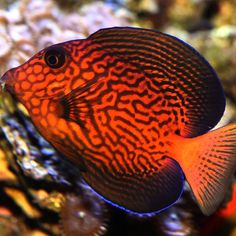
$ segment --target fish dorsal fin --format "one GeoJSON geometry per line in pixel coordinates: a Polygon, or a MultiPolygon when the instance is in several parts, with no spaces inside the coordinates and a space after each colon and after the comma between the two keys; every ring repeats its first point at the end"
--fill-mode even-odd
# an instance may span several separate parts
{"type": "Polygon", "coordinates": [[[93,34],[87,39],[97,44],[97,50],[104,50],[112,56],[117,57],[124,62],[131,64],[144,74],[146,78],[151,79],[153,89],[159,89],[164,95],[165,102],[169,109],[173,109],[178,116],[178,120],[180,135],[186,137],[194,137],[202,134],[208,131],[216,125],[223,114],[225,107],[225,99],[222,87],[218,78],[212,67],[209,64],[199,53],[190,46],[177,38],[157,31],[145,29],[126,27],[114,27],[100,30],[93,34]]]}
{"type": "Polygon", "coordinates": [[[107,201],[124,210],[134,212],[132,213],[146,214],[157,213],[169,207],[177,201],[182,194],[184,179],[183,173],[177,162],[171,158],[162,156],[164,157],[158,160],[157,159],[155,166],[154,165],[150,168],[141,169],[133,163],[133,171],[126,172],[120,171],[113,167],[111,167],[112,163],[104,168],[97,163],[88,161],[87,163],[88,171],[81,174],[87,183],[99,194],[107,201]]]}

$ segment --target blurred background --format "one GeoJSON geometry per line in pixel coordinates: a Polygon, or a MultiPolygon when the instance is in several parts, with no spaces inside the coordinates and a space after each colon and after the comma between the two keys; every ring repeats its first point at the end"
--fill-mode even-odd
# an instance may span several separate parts
{"type": "MultiPolygon", "coordinates": [[[[0,236],[41,236],[45,235],[88,236],[102,235],[115,236],[157,236],[161,235],[174,236],[201,235],[236,236],[236,181],[232,178],[232,183],[226,197],[219,210],[211,216],[207,217],[202,214],[196,205],[187,184],[183,195],[176,205],[155,216],[147,218],[137,217],[121,211],[107,204],[97,197],[80,179],[78,171],[52,148],[36,131],[30,121],[24,108],[19,104],[8,94],[2,94],[0,98],[0,236]]],[[[210,63],[215,69],[222,81],[227,99],[227,105],[225,114],[219,126],[236,121],[236,0],[106,0],[102,1],[82,0],[0,0],[0,74],[13,67],[20,65],[41,49],[50,45],[72,39],[84,38],[101,28],[116,26],[132,26],[156,29],[177,36],[195,47],[210,63]]]]}

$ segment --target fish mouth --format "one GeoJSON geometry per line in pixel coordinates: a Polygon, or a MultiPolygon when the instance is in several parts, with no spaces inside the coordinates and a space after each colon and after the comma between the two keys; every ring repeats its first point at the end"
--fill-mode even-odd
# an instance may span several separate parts
{"type": "Polygon", "coordinates": [[[9,71],[8,71],[1,77],[0,82],[0,92],[6,92],[4,91],[9,90],[6,88],[10,86],[7,86],[12,77],[9,71]]]}
{"type": "Polygon", "coordinates": [[[8,78],[6,73],[1,77],[0,82],[0,92],[4,92],[5,90],[5,85],[7,78],[8,78]]]}
{"type": "Polygon", "coordinates": [[[6,73],[5,73],[0,80],[0,92],[4,92],[5,90],[5,81],[7,80],[7,76],[6,73]]]}

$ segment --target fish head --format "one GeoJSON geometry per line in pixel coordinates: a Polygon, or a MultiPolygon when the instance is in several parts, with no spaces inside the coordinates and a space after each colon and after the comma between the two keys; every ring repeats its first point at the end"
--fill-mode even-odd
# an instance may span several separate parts
{"type": "MultiPolygon", "coordinates": [[[[66,42],[50,46],[40,51],[23,64],[17,67],[11,69],[4,74],[0,80],[1,89],[5,91],[9,92],[15,96],[18,100],[26,106],[26,108],[30,109],[30,101],[32,98],[36,98],[40,100],[57,98],[62,95],[68,93],[70,90],[70,82],[78,72],[79,68],[74,59],[75,54],[76,52],[78,57],[78,52],[75,51],[75,47],[72,42],[66,42]]],[[[79,50],[78,45],[76,49],[79,50]]]]}

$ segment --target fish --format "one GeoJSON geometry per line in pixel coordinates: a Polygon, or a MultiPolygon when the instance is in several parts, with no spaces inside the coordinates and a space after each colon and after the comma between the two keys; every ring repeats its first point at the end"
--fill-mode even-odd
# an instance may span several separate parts
{"type": "Polygon", "coordinates": [[[170,207],[181,197],[185,180],[189,185],[194,197],[203,214],[210,215],[218,209],[223,200],[236,168],[236,124],[232,123],[217,129],[213,129],[222,117],[225,109],[225,95],[219,78],[212,66],[193,47],[176,37],[156,30],[132,27],[113,27],[99,30],[84,39],[73,40],[53,45],[41,50],[23,64],[6,72],[0,79],[1,88],[12,94],[26,108],[33,123],[43,137],[53,145],[55,149],[78,168],[84,181],[103,199],[113,205],[133,214],[144,215],[156,214],[170,207]]]}

